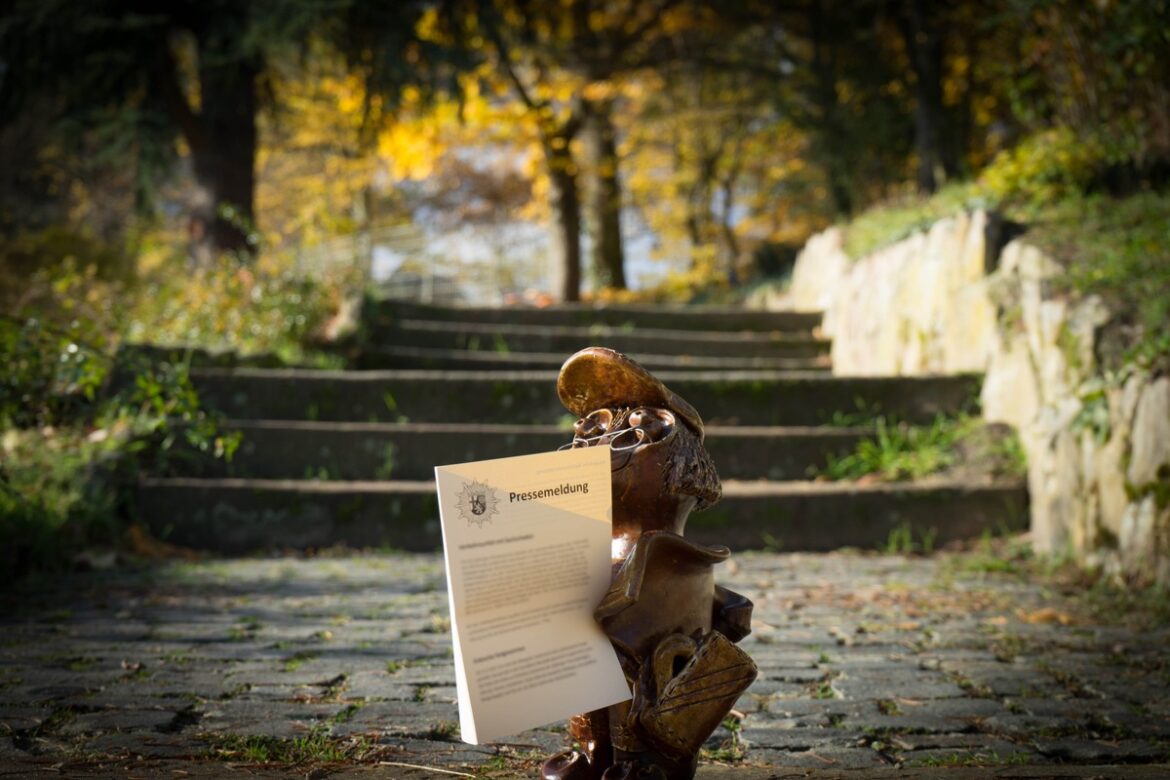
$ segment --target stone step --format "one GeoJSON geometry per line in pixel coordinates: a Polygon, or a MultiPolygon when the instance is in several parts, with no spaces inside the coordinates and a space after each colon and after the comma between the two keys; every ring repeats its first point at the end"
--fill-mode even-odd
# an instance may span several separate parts
{"type": "Polygon", "coordinates": [[[600,326],[527,325],[436,321],[403,319],[387,327],[369,326],[365,343],[367,348],[391,346],[504,353],[555,353],[567,357],[581,348],[595,345],[606,346],[632,356],[647,355],[687,355],[698,357],[822,358],[828,355],[832,343],[805,333],[769,332],[716,332],[600,326]]]}
{"type": "MultiPolygon", "coordinates": [[[[241,444],[230,463],[194,457],[183,466],[185,476],[278,479],[364,480],[388,479],[407,480],[432,479],[434,466],[556,450],[572,438],[571,432],[559,426],[432,423],[351,423],[267,420],[251,421],[228,421],[225,427],[242,432],[241,444]]],[[[803,479],[811,467],[824,465],[829,455],[840,455],[853,450],[868,428],[711,426],[707,429],[706,444],[723,479],[803,479]]]]}
{"type": "MultiPolygon", "coordinates": [[[[190,376],[205,405],[232,418],[374,422],[480,422],[533,424],[552,424],[570,419],[555,393],[556,372],[538,371],[496,372],[402,370],[398,371],[318,371],[299,369],[193,369],[190,376]]],[[[980,377],[973,375],[902,378],[898,377],[848,378],[797,372],[663,372],[657,376],[702,412],[707,423],[774,426],[819,425],[831,421],[839,410],[862,409],[912,422],[928,422],[938,415],[966,409],[977,398],[980,377]]]]}
{"type": "MultiPolygon", "coordinates": [[[[402,345],[366,347],[357,357],[353,367],[359,369],[510,370],[559,369],[567,357],[566,353],[526,352],[501,352],[477,350],[432,348],[402,345]]],[[[811,357],[788,358],[766,357],[736,357],[677,355],[631,354],[635,360],[651,371],[773,370],[828,371],[830,366],[828,354],[811,357]]]]}
{"type": "Polygon", "coordinates": [[[616,327],[659,328],[683,330],[762,331],[808,332],[820,325],[823,316],[818,312],[774,311],[749,310],[735,307],[647,305],[619,305],[597,306],[585,304],[567,304],[544,307],[483,307],[439,306],[391,300],[368,301],[364,317],[369,324],[378,325],[405,319],[418,319],[532,326],[581,326],[604,325],[616,327]]]}
{"type": "MultiPolygon", "coordinates": [[[[243,554],[268,550],[319,548],[340,545],[424,551],[441,549],[441,538],[434,484],[429,481],[346,482],[279,480],[145,478],[138,487],[136,513],[157,537],[176,544],[226,554],[243,554]]],[[[1018,531],[1027,528],[1026,490],[1022,480],[982,484],[945,482],[890,483],[869,485],[796,482],[724,482],[724,499],[712,509],[693,515],[687,530],[688,539],[709,544],[725,544],[736,549],[775,548],[791,551],[824,551],[846,546],[873,548],[885,545],[895,530],[907,527],[914,542],[940,545],[959,539],[976,538],[988,530],[1018,531]]]]}

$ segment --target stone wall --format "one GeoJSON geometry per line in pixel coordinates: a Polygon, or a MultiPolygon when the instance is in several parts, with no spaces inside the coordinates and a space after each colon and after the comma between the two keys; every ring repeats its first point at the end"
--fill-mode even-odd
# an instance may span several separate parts
{"type": "Polygon", "coordinates": [[[833,372],[845,375],[916,375],[975,371],[986,373],[981,403],[985,419],[1015,425],[1027,456],[1033,544],[1040,553],[1069,554],[1131,580],[1170,583],[1170,377],[1155,377],[1127,365],[1109,371],[1099,363],[1103,335],[1112,315],[1095,295],[1075,300],[1054,292],[1057,263],[1019,238],[1000,248],[1001,224],[980,211],[938,221],[932,227],[853,262],[843,253],[841,231],[835,227],[810,239],[794,268],[790,306],[825,311],[824,331],[832,340],[833,372]]]}

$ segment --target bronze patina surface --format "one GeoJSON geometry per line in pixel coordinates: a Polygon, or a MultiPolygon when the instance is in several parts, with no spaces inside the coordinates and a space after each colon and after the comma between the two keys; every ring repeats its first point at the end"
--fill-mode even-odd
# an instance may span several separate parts
{"type": "Polygon", "coordinates": [[[688,514],[717,502],[722,490],[713,462],[703,445],[703,422],[697,410],[630,358],[607,348],[589,347],[567,359],[557,380],[558,395],[567,409],[578,416],[571,447],[610,445],[613,500],[612,582],[593,614],[613,643],[633,695],[631,701],[571,718],[569,730],[583,750],[569,750],[547,759],[542,768],[543,778],[562,780],[650,778],[689,780],[696,771],[698,750],[757,676],[755,664],[735,643],[750,633],[751,601],[714,583],[714,566],[730,557],[727,547],[697,545],[683,537],[688,514]]]}

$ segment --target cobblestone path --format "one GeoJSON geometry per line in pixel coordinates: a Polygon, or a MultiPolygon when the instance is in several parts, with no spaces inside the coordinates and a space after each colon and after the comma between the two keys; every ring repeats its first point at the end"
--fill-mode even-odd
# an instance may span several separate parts
{"type": "MultiPolygon", "coordinates": [[[[472,746],[459,743],[442,562],[435,554],[178,562],[132,572],[80,574],[5,595],[0,623],[0,775],[156,777],[413,777],[534,775],[537,757],[559,748],[564,736],[558,727],[523,733],[506,745],[472,746]]],[[[701,777],[1080,777],[1170,777],[1170,626],[1126,627],[1119,614],[1102,621],[1051,587],[983,569],[997,568],[995,559],[972,556],[901,557],[842,552],[824,555],[739,553],[720,578],[756,602],[756,626],[745,644],[761,668],[760,678],[737,706],[742,717],[713,735],[701,777]]]]}

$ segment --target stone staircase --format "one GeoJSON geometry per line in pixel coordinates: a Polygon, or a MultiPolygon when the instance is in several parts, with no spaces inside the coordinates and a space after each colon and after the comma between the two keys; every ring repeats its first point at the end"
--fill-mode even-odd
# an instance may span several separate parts
{"type": "Polygon", "coordinates": [[[827,455],[850,452],[870,428],[844,425],[860,407],[922,423],[967,406],[978,391],[980,377],[838,378],[829,374],[829,343],[816,335],[819,314],[714,308],[606,307],[563,306],[544,309],[445,308],[395,302],[368,304],[352,370],[192,368],[191,376],[205,405],[223,413],[244,438],[231,463],[192,460],[183,477],[146,477],[139,483],[137,513],[157,535],[177,544],[229,553],[338,545],[434,551],[441,543],[433,474],[435,465],[553,450],[570,439],[572,419],[559,404],[555,390],[556,371],[567,356],[585,345],[604,345],[623,351],[643,363],[698,409],[708,425],[707,442],[725,484],[720,504],[692,517],[687,536],[740,548],[778,547],[789,551],[881,546],[897,528],[940,542],[979,535],[986,529],[1026,527],[1026,492],[1021,482],[853,484],[809,481],[810,468],[824,464],[827,455]]]}

